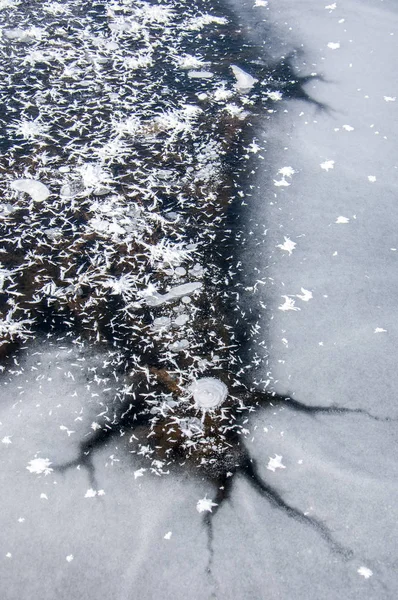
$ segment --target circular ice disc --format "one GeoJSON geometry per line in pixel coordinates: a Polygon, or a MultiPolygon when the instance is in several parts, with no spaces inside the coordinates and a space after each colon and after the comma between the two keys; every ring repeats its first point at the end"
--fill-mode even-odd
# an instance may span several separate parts
{"type": "Polygon", "coordinates": [[[219,406],[224,402],[228,395],[228,388],[221,380],[209,377],[210,378],[203,378],[195,381],[190,387],[196,406],[205,410],[208,409],[213,409],[219,406]]]}

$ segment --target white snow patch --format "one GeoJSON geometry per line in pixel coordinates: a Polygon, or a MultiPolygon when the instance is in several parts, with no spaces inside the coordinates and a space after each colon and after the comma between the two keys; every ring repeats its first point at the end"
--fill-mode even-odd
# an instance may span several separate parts
{"type": "Polygon", "coordinates": [[[164,539],[169,540],[170,540],[172,536],[172,532],[170,531],[168,532],[164,535],[164,539]]]}
{"type": "Polygon", "coordinates": [[[343,216],[339,216],[336,220],[335,223],[340,224],[345,224],[349,222],[349,218],[343,216]]]}
{"type": "Polygon", "coordinates": [[[66,556],[66,561],[70,563],[71,562],[72,562],[74,558],[73,554],[69,554],[71,555],[66,556]]]}
{"type": "Polygon", "coordinates": [[[394,102],[396,101],[396,97],[386,96],[383,97],[386,102],[394,102]]]}
{"type": "Polygon", "coordinates": [[[258,80],[249,74],[239,67],[235,65],[231,65],[231,68],[236,79],[235,87],[237,91],[243,94],[249,92],[258,80]]]}
{"type": "Polygon", "coordinates": [[[313,298],[313,296],[312,292],[302,287],[301,289],[302,295],[298,294],[297,293],[296,297],[306,302],[313,298]]]}
{"type": "Polygon", "coordinates": [[[341,48],[340,47],[340,43],[338,42],[329,42],[327,45],[327,47],[333,50],[341,48]]]}
{"type": "Polygon", "coordinates": [[[354,127],[353,127],[349,125],[346,124],[342,126],[343,129],[349,132],[354,131],[354,127]]]}
{"type": "Polygon", "coordinates": [[[377,327],[374,329],[374,333],[378,333],[387,332],[387,330],[379,327],[377,327]]]}
{"type": "Polygon", "coordinates": [[[376,176],[372,175],[369,175],[368,178],[369,182],[376,182],[376,176]]]}

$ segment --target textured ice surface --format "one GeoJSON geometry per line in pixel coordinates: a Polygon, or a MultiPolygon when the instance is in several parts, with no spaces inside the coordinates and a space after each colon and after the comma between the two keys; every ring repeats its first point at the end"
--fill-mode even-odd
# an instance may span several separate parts
{"type": "Polygon", "coordinates": [[[34,201],[39,202],[46,200],[50,194],[48,187],[39,181],[31,179],[19,179],[11,182],[11,186],[14,190],[27,193],[34,201]]]}

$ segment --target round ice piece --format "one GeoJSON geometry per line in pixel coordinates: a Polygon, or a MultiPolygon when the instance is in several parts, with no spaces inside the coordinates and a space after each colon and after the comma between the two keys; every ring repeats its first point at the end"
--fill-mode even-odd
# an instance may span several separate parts
{"type": "Polygon", "coordinates": [[[180,277],[185,275],[186,273],[186,269],[182,267],[177,267],[175,270],[175,274],[180,277]]]}
{"type": "Polygon", "coordinates": [[[170,344],[169,349],[173,352],[179,352],[187,349],[190,345],[188,340],[184,339],[183,339],[170,344]]]}
{"type": "Polygon", "coordinates": [[[32,179],[18,179],[11,182],[11,186],[14,190],[26,193],[30,195],[33,201],[38,201],[38,202],[46,200],[50,194],[49,188],[39,181],[32,179]]]}
{"type": "Polygon", "coordinates": [[[171,325],[171,321],[170,317],[166,316],[162,316],[162,317],[155,318],[153,322],[153,328],[156,330],[167,328],[171,325]]]}
{"type": "Polygon", "coordinates": [[[185,314],[182,314],[175,318],[175,319],[173,322],[173,326],[177,327],[181,327],[185,325],[189,319],[189,315],[185,314]]]}
{"type": "Polygon", "coordinates": [[[215,378],[210,377],[196,380],[189,388],[193,395],[196,407],[206,410],[217,408],[219,406],[224,402],[228,395],[228,388],[223,382],[215,378]]]}

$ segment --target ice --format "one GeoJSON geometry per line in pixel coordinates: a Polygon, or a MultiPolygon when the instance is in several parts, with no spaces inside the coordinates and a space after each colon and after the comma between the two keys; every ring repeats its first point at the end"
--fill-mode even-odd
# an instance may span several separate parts
{"type": "Polygon", "coordinates": [[[212,377],[197,379],[190,387],[190,391],[192,394],[196,405],[203,410],[211,410],[221,405],[227,397],[228,393],[228,387],[221,381],[212,377]]]}
{"type": "Polygon", "coordinates": [[[11,186],[14,190],[27,193],[31,197],[33,201],[38,202],[42,202],[46,200],[50,195],[50,191],[47,186],[39,181],[32,179],[19,179],[11,182],[11,186]]]}
{"type": "MultiPolygon", "coordinates": [[[[328,525],[338,542],[354,553],[347,561],[331,563],[326,557],[324,541],[314,539],[311,530],[297,532],[302,548],[293,540],[297,522],[281,523],[278,511],[262,506],[259,498],[249,498],[245,481],[235,490],[234,505],[229,514],[220,513],[220,520],[230,532],[229,548],[243,539],[243,529],[234,533],[230,520],[241,508],[256,514],[254,525],[263,519],[269,524],[268,541],[261,540],[263,568],[272,572],[272,597],[312,600],[321,597],[327,600],[394,597],[398,590],[395,561],[397,511],[392,499],[397,495],[394,431],[398,415],[394,391],[398,384],[395,362],[398,331],[395,315],[398,290],[396,274],[396,237],[398,210],[396,199],[396,145],[398,125],[394,103],[385,101],[383,95],[398,96],[394,57],[398,24],[397,6],[392,2],[347,0],[330,6],[331,15],[322,4],[309,0],[299,3],[289,0],[269,6],[268,17],[286,43],[285,52],[301,47],[302,54],[295,63],[299,74],[318,72],[322,79],[311,79],[304,88],[317,105],[298,99],[280,103],[281,109],[258,138],[267,140],[270,165],[253,176],[252,189],[258,190],[248,207],[246,264],[254,271],[250,282],[267,278],[268,286],[259,286],[243,309],[261,317],[247,350],[257,365],[250,375],[261,389],[267,385],[312,406],[338,406],[361,409],[371,414],[320,415],[315,418],[286,408],[254,417],[257,429],[250,446],[268,483],[305,515],[315,516],[328,525]],[[293,165],[297,173],[286,186],[273,186],[273,177],[282,164],[293,165]],[[291,255],[282,251],[284,236],[298,243],[291,255]],[[269,459],[281,458],[284,469],[268,470],[269,459]],[[305,582],[303,572],[311,571],[311,584],[305,582]],[[265,222],[268,234],[262,235],[265,222]]],[[[240,584],[255,597],[264,597],[259,565],[251,563],[252,581],[240,584]]],[[[217,548],[216,555],[226,565],[231,557],[217,548]]],[[[232,583],[224,593],[234,594],[232,583]]],[[[248,543],[244,554],[253,555],[248,543]]]]}
{"type": "Polygon", "coordinates": [[[257,82],[258,80],[248,73],[239,67],[235,65],[231,65],[231,68],[236,79],[235,87],[240,93],[245,94],[249,92],[257,82]]]}
{"type": "Polygon", "coordinates": [[[191,294],[200,289],[201,289],[203,284],[200,282],[192,282],[173,287],[167,293],[162,295],[155,291],[151,292],[151,294],[147,296],[145,300],[147,305],[155,307],[175,300],[183,297],[187,297],[191,294]]]}

